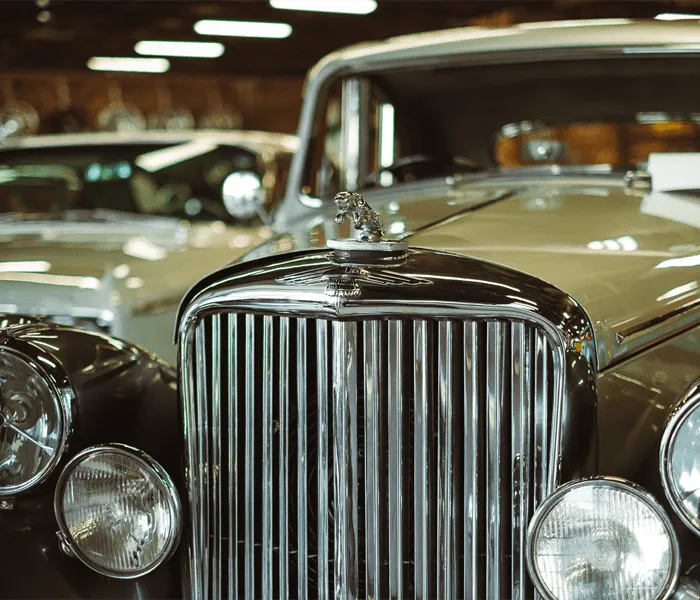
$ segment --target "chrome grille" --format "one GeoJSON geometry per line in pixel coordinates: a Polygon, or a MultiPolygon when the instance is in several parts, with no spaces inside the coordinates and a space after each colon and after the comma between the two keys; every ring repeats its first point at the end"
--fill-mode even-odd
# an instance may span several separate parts
{"type": "Polygon", "coordinates": [[[201,318],[194,333],[193,357],[185,365],[185,425],[191,519],[190,543],[193,598],[489,598],[533,598],[525,564],[525,531],[536,506],[552,490],[555,480],[551,443],[556,439],[558,362],[548,338],[538,326],[520,321],[423,319],[335,321],[246,314],[215,314],[201,318]]]}

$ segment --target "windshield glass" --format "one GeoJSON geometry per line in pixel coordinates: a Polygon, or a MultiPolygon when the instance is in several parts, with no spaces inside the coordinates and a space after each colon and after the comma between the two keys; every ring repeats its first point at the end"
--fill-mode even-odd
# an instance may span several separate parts
{"type": "MultiPolygon", "coordinates": [[[[691,152],[700,150],[700,103],[696,89],[700,58],[676,55],[621,55],[615,57],[530,63],[475,65],[445,68],[419,67],[384,71],[364,77],[369,101],[361,137],[369,141],[360,157],[358,188],[399,183],[459,172],[550,165],[608,165],[613,169],[645,168],[650,152],[691,152]]],[[[353,168],[348,158],[357,155],[342,148],[343,114],[339,86],[335,86],[324,101],[324,114],[319,116],[324,139],[323,156],[311,162],[307,188],[323,197],[329,197],[342,182],[343,171],[353,168]]]]}
{"type": "Polygon", "coordinates": [[[4,150],[0,152],[0,213],[17,213],[30,215],[60,213],[69,210],[107,209],[140,214],[171,216],[197,220],[233,220],[222,201],[222,185],[227,176],[234,172],[252,172],[263,178],[265,167],[259,156],[242,148],[201,141],[173,144],[126,144],[4,150]]]}

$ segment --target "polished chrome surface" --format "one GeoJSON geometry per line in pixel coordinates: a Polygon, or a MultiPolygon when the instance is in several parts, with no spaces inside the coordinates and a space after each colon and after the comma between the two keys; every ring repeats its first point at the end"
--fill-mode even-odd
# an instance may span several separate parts
{"type": "MultiPolygon", "coordinates": [[[[239,326],[221,331],[219,345],[233,344],[246,359],[238,363],[238,389],[232,391],[240,405],[236,421],[248,429],[238,445],[238,477],[221,476],[232,484],[245,531],[226,530],[247,553],[224,577],[220,590],[231,589],[230,579],[249,582],[237,597],[342,598],[532,598],[535,594],[524,568],[525,527],[540,502],[565,478],[585,469],[591,439],[572,436],[572,418],[579,433],[594,422],[594,391],[590,326],[580,308],[559,292],[521,274],[458,257],[413,250],[390,270],[399,277],[422,277],[431,284],[417,286],[403,299],[371,284],[353,299],[325,293],[323,282],[284,286],[278,279],[332,266],[328,253],[306,253],[239,266],[218,277],[186,307],[180,331],[185,413],[207,414],[213,407],[210,389],[214,374],[198,354],[197,332],[203,332],[210,346],[214,320],[224,315],[239,326]],[[194,394],[188,380],[210,381],[204,395],[194,394]],[[289,451],[283,460],[285,419],[289,424],[289,451]],[[563,444],[577,443],[575,453],[563,454],[563,444]],[[264,563],[271,547],[272,580],[264,563]],[[273,401],[268,405],[269,379],[274,380],[273,401]],[[264,365],[276,356],[271,373],[264,365]]],[[[190,474],[192,538],[204,540],[212,533],[210,520],[200,517],[213,501],[210,488],[202,490],[190,474]]],[[[202,548],[192,565],[191,592],[196,597],[212,597],[210,548],[202,548]]],[[[187,430],[210,439],[211,434],[201,422],[187,430]]],[[[207,464],[210,471],[231,466],[207,464]]]]}
{"type": "MultiPolygon", "coordinates": [[[[355,321],[334,321],[217,313],[202,319],[197,331],[207,342],[196,345],[200,351],[227,343],[247,349],[246,382],[230,394],[244,405],[238,417],[245,422],[245,455],[230,466],[222,457],[235,456],[239,446],[216,449],[232,435],[217,431],[219,377],[203,356],[195,355],[196,378],[210,381],[205,392],[193,398],[202,427],[196,429],[211,442],[206,487],[189,484],[197,499],[191,517],[203,562],[192,583],[194,597],[233,598],[409,598],[530,598],[534,594],[524,570],[525,529],[534,509],[550,491],[552,420],[527,428],[556,404],[551,384],[533,385],[547,371],[561,372],[554,351],[544,351],[543,331],[524,321],[402,319],[355,321]],[[244,513],[245,530],[241,533],[228,519],[228,530],[221,532],[222,516],[240,510],[244,513]],[[233,560],[218,535],[246,548],[244,561],[233,560]],[[296,452],[289,454],[289,425],[296,427],[296,452]],[[218,482],[227,480],[232,491],[226,499],[218,482]],[[297,339],[293,353],[289,339],[297,339]]],[[[224,374],[230,367],[219,363],[224,374]]]]}

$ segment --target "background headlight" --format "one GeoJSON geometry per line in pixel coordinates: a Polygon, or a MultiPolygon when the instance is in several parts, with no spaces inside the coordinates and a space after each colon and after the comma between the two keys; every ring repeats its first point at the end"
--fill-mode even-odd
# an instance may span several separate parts
{"type": "Polygon", "coordinates": [[[672,415],[665,429],[662,439],[660,457],[660,466],[661,476],[666,495],[673,509],[690,529],[700,536],[700,384],[695,384],[683,398],[679,407],[672,415]]]}
{"type": "Polygon", "coordinates": [[[655,600],[667,598],[673,592],[678,578],[679,564],[678,541],[669,519],[653,498],[637,486],[619,479],[599,478],[575,482],[562,486],[544,501],[533,518],[528,533],[528,564],[534,583],[545,598],[555,600],[586,600],[592,598],[599,600],[655,600]]]}
{"type": "Polygon", "coordinates": [[[134,578],[148,573],[172,555],[177,545],[181,529],[181,508],[176,489],[167,473],[148,455],[127,446],[115,444],[88,448],[69,461],[59,480],[55,495],[55,512],[64,542],[75,555],[89,567],[102,574],[118,578],[134,578]]]}
{"type": "Polygon", "coordinates": [[[70,427],[72,394],[69,390],[59,391],[44,368],[56,370],[60,367],[48,357],[42,357],[47,361],[46,368],[30,357],[3,345],[0,349],[0,495],[12,495],[25,490],[45,479],[57,464],[63,452],[70,427]]]}

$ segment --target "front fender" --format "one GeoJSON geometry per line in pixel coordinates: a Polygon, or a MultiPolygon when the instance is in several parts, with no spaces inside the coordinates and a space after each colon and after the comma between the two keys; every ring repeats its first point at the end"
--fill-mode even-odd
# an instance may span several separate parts
{"type": "Polygon", "coordinates": [[[10,509],[0,510],[0,561],[4,573],[12,573],[12,577],[5,577],[0,588],[0,598],[173,598],[181,595],[178,554],[149,574],[134,580],[117,580],[94,572],[78,560],[68,557],[60,550],[56,535],[57,525],[53,510],[53,497],[57,478],[66,462],[79,451],[96,444],[120,442],[136,447],[149,454],[167,470],[181,491],[179,445],[178,408],[175,371],[151,354],[137,347],[103,334],[53,325],[30,319],[17,320],[0,316],[0,345],[7,345],[20,352],[38,353],[54,361],[70,382],[76,399],[73,428],[67,443],[67,449],[60,462],[46,481],[12,498],[1,498],[10,509]]]}

